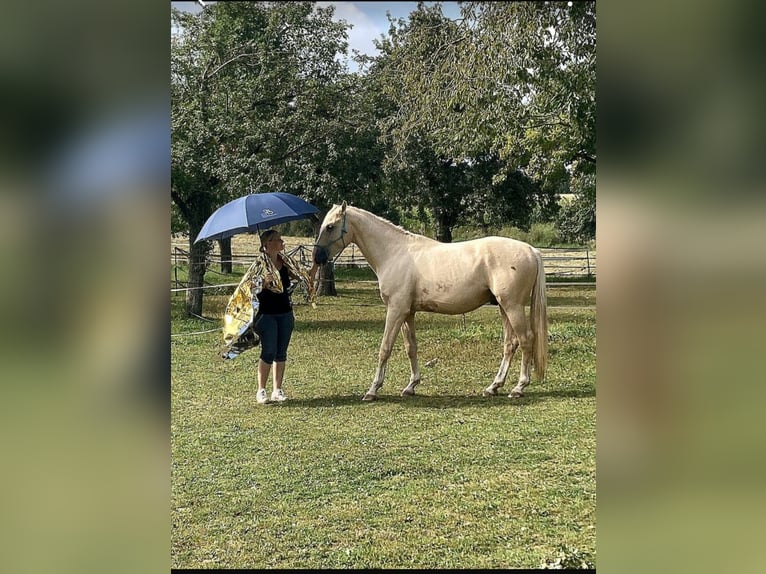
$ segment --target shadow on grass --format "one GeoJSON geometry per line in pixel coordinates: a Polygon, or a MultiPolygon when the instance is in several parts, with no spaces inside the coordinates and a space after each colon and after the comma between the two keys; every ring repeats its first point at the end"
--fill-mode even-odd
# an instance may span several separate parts
{"type": "Polygon", "coordinates": [[[417,395],[409,397],[404,397],[397,395],[379,394],[377,401],[362,401],[363,393],[348,395],[339,395],[301,399],[292,399],[278,406],[282,408],[296,408],[313,407],[317,408],[338,407],[344,407],[356,405],[371,406],[382,404],[399,404],[404,407],[411,408],[432,408],[436,409],[459,408],[470,406],[478,406],[485,408],[532,404],[558,399],[581,399],[595,397],[595,390],[562,390],[536,392],[528,391],[524,397],[518,398],[509,398],[506,393],[500,393],[494,397],[485,397],[480,394],[470,395],[417,395]]]}

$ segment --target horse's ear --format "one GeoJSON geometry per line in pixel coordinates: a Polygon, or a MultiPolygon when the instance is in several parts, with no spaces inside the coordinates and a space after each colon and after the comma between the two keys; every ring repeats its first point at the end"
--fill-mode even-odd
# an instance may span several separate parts
{"type": "Polygon", "coordinates": [[[346,210],[347,204],[345,200],[344,200],[341,207],[341,211],[344,215],[346,210]]]}

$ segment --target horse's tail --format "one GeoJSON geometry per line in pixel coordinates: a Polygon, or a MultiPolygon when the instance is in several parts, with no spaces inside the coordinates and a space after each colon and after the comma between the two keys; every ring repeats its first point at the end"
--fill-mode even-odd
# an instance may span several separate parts
{"type": "Polygon", "coordinates": [[[532,293],[532,299],[530,309],[530,315],[531,325],[534,337],[534,362],[535,372],[539,380],[542,382],[545,376],[547,365],[548,337],[547,302],[546,291],[546,278],[541,253],[535,249],[535,256],[537,260],[537,276],[532,293]]]}

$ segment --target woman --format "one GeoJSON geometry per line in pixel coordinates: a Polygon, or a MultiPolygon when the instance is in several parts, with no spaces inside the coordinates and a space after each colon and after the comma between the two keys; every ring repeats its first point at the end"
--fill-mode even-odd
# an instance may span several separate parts
{"type": "Polygon", "coordinates": [[[257,293],[259,308],[255,321],[261,340],[261,351],[258,372],[258,390],[256,399],[259,404],[269,403],[266,386],[273,364],[273,390],[271,394],[271,401],[282,402],[288,399],[282,388],[288,348],[294,327],[294,317],[289,287],[291,278],[306,282],[306,276],[300,268],[282,252],[285,245],[280,233],[272,228],[261,235],[261,251],[265,263],[261,289],[257,293]]]}

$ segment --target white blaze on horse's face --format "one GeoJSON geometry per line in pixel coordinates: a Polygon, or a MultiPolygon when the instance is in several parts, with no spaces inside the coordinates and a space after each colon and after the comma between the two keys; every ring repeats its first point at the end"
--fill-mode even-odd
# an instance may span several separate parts
{"type": "Polygon", "coordinates": [[[314,263],[322,264],[333,258],[347,246],[348,242],[343,238],[346,233],[345,224],[346,202],[341,205],[334,205],[328,213],[322,223],[313,254],[314,263]]]}

